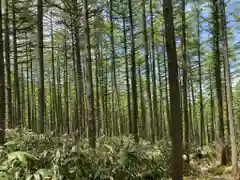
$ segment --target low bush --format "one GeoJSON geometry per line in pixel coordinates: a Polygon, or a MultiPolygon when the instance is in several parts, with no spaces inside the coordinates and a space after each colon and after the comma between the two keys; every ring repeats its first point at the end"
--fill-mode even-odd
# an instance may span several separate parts
{"type": "Polygon", "coordinates": [[[26,130],[13,129],[15,130],[6,130],[6,137],[7,141],[4,146],[0,146],[0,179],[3,180],[64,180],[88,180],[92,179],[101,180],[132,180],[145,179],[150,180],[167,179],[169,176],[169,162],[171,157],[170,152],[170,145],[167,143],[160,142],[156,145],[150,145],[147,141],[141,140],[137,146],[131,137],[112,138],[104,137],[98,138],[96,151],[88,147],[88,142],[85,138],[75,144],[69,135],[64,135],[60,137],[55,137],[51,134],[45,135],[38,135],[26,130]]]}

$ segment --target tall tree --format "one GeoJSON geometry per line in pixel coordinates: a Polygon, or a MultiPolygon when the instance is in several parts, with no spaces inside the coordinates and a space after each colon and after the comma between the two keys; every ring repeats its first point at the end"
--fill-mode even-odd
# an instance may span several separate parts
{"type": "Polygon", "coordinates": [[[221,26],[223,37],[223,48],[224,62],[225,76],[226,82],[225,80],[226,85],[226,89],[228,109],[227,108],[228,113],[228,117],[230,133],[231,146],[232,166],[232,170],[233,174],[237,174],[238,170],[238,162],[237,153],[236,136],[234,122],[233,106],[232,91],[232,81],[230,71],[229,59],[228,48],[228,39],[227,28],[226,19],[225,8],[225,4],[224,0],[222,0],[220,1],[221,21],[221,26]]]}
{"type": "Polygon", "coordinates": [[[55,69],[55,54],[54,41],[54,37],[53,30],[54,32],[53,25],[53,12],[51,12],[50,19],[51,38],[51,62],[52,78],[52,88],[51,86],[52,92],[51,102],[52,106],[52,110],[51,113],[52,111],[51,126],[51,130],[53,131],[55,130],[55,126],[56,122],[55,123],[56,117],[55,119],[56,112],[55,114],[56,108],[56,86],[55,69]]]}
{"type": "Polygon", "coordinates": [[[180,95],[178,77],[177,55],[174,29],[173,18],[173,12],[172,1],[170,0],[163,0],[163,12],[165,25],[166,47],[168,59],[168,65],[169,73],[168,71],[170,90],[170,103],[171,119],[170,123],[172,143],[172,166],[171,164],[172,172],[172,179],[175,180],[182,180],[183,178],[183,171],[182,148],[182,122],[180,108],[180,95]]]}
{"type": "MultiPolygon", "coordinates": [[[[5,77],[4,64],[3,49],[3,45],[2,26],[2,22],[0,25],[0,144],[2,145],[4,144],[5,136],[5,77]]],[[[3,19],[2,16],[2,3],[0,3],[0,21],[1,23],[3,19]]]]}
{"type": "Polygon", "coordinates": [[[11,71],[10,56],[9,39],[9,28],[8,11],[8,0],[5,0],[5,9],[6,15],[4,19],[5,23],[5,50],[6,68],[6,79],[7,85],[6,83],[7,93],[7,117],[9,124],[9,126],[10,128],[14,126],[15,122],[13,122],[12,113],[12,97],[11,80],[11,71]]]}
{"type": "Polygon", "coordinates": [[[127,99],[128,111],[129,133],[132,134],[132,122],[131,107],[130,90],[129,73],[128,64],[129,64],[128,60],[127,47],[128,49],[127,44],[127,37],[126,22],[126,18],[124,12],[123,14],[123,19],[122,17],[123,25],[123,31],[124,41],[123,39],[124,43],[124,51],[125,65],[126,83],[127,95],[127,99]]]}
{"type": "Polygon", "coordinates": [[[44,66],[43,41],[43,1],[41,0],[37,0],[37,56],[39,63],[40,70],[39,85],[39,101],[38,99],[39,105],[39,133],[44,133],[44,106],[45,101],[44,98],[44,66]]]}
{"type": "Polygon", "coordinates": [[[221,163],[222,165],[226,165],[227,163],[227,157],[225,143],[224,123],[223,116],[223,110],[222,93],[222,89],[221,70],[220,49],[219,44],[220,40],[219,29],[220,31],[219,18],[219,8],[217,0],[212,0],[212,5],[213,25],[213,58],[215,73],[215,83],[217,99],[218,110],[218,114],[219,124],[218,122],[219,128],[219,142],[221,146],[221,163]]]}
{"type": "MultiPolygon", "coordinates": [[[[19,81],[18,64],[18,50],[17,39],[16,16],[16,6],[15,8],[16,1],[14,0],[12,2],[12,18],[13,36],[13,49],[14,67],[14,90],[16,107],[16,121],[15,123],[19,126],[23,127],[23,121],[21,118],[21,105],[20,98],[19,81]]],[[[7,35],[9,36],[8,17],[8,8],[6,8],[6,14],[5,21],[6,25],[5,26],[7,35]]],[[[7,47],[8,45],[8,52],[9,51],[9,42],[9,38],[7,38],[6,45],[7,47]]],[[[7,58],[9,58],[8,56],[7,58]]]]}
{"type": "Polygon", "coordinates": [[[151,28],[151,38],[152,44],[151,42],[152,60],[152,78],[153,86],[152,84],[153,100],[153,118],[151,124],[151,131],[152,143],[154,143],[155,134],[154,129],[154,123],[157,127],[156,126],[157,137],[158,141],[159,139],[159,124],[157,100],[156,83],[156,62],[155,55],[155,35],[154,22],[153,5],[153,0],[150,0],[150,4],[149,8],[150,10],[151,28]]]}
{"type": "Polygon", "coordinates": [[[184,135],[185,139],[185,152],[187,156],[187,163],[189,163],[189,129],[188,104],[188,97],[187,92],[188,88],[187,83],[188,82],[187,77],[187,72],[188,66],[186,52],[186,15],[185,8],[186,4],[185,0],[182,0],[182,43],[181,41],[182,49],[183,67],[183,97],[184,115],[184,125],[185,131],[184,135]]]}
{"type": "Polygon", "coordinates": [[[137,144],[139,140],[138,133],[138,102],[137,91],[136,74],[136,70],[135,53],[135,37],[134,30],[133,17],[133,13],[132,0],[128,0],[129,18],[130,25],[131,43],[131,66],[132,64],[131,71],[131,75],[132,93],[132,110],[133,130],[134,139],[137,144]]]}
{"type": "Polygon", "coordinates": [[[196,40],[197,48],[198,66],[198,72],[199,80],[198,78],[199,83],[200,95],[199,93],[200,99],[200,140],[201,148],[203,148],[203,146],[205,143],[205,133],[204,128],[205,130],[204,120],[204,116],[203,101],[202,78],[202,71],[201,56],[201,52],[200,35],[200,16],[200,10],[199,3],[200,3],[199,1],[196,9],[197,11],[197,42],[196,40]]]}
{"type": "Polygon", "coordinates": [[[95,148],[96,146],[96,127],[94,113],[94,101],[93,86],[92,71],[92,67],[91,48],[90,37],[89,18],[89,13],[88,0],[83,0],[83,9],[84,21],[84,25],[85,45],[85,53],[86,69],[87,73],[85,74],[87,75],[86,79],[87,87],[86,91],[88,104],[88,129],[89,143],[92,148],[95,148]]]}
{"type": "MultiPolygon", "coordinates": [[[[145,5],[145,0],[142,0],[142,8],[143,28],[144,45],[145,53],[145,61],[146,77],[146,81],[148,101],[149,117],[150,123],[151,129],[150,127],[151,133],[151,143],[154,144],[155,142],[154,128],[153,115],[152,98],[151,94],[150,79],[150,75],[149,58],[149,49],[147,28],[146,10],[145,5]]],[[[142,118],[144,118],[143,116],[142,118]]],[[[146,127],[146,124],[145,125],[146,127]]]]}

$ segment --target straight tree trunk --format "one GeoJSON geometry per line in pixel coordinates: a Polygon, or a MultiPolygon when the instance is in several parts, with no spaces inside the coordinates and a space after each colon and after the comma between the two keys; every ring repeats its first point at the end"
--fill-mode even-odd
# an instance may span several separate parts
{"type": "Polygon", "coordinates": [[[77,11],[78,13],[78,4],[77,0],[74,0],[74,11],[75,9],[74,16],[72,16],[76,19],[73,19],[74,27],[75,44],[76,48],[75,47],[76,53],[76,63],[77,77],[78,97],[79,115],[79,126],[77,127],[78,129],[79,136],[81,136],[81,138],[84,134],[85,125],[84,124],[85,118],[84,103],[85,105],[84,97],[83,78],[82,70],[83,70],[81,58],[80,49],[80,42],[79,31],[79,27],[78,23],[79,17],[77,11]]]}
{"type": "MultiPolygon", "coordinates": [[[[17,45],[16,22],[16,15],[15,0],[13,0],[12,3],[12,17],[13,37],[13,50],[14,68],[14,91],[16,99],[15,98],[16,104],[16,122],[15,122],[18,126],[23,127],[23,120],[20,119],[22,118],[21,111],[20,93],[19,85],[19,81],[18,66],[18,52],[17,45]]],[[[7,35],[9,36],[8,31],[9,31],[9,27],[5,27],[6,29],[7,35]]],[[[8,16],[6,13],[6,24],[8,24],[8,16]]],[[[9,10],[5,11],[8,12],[8,11],[9,10]]],[[[9,39],[8,37],[8,41],[9,41],[9,39]]],[[[6,42],[8,43],[10,42],[6,42]]]]}
{"type": "Polygon", "coordinates": [[[202,83],[202,73],[201,60],[200,43],[200,11],[198,6],[197,11],[198,24],[197,37],[197,46],[198,62],[198,70],[199,80],[200,96],[200,133],[200,139],[201,147],[202,149],[205,143],[205,135],[204,130],[205,126],[204,119],[203,100],[202,83]]]}
{"type": "Polygon", "coordinates": [[[70,126],[69,117],[69,105],[68,100],[69,102],[68,91],[68,55],[67,38],[67,31],[65,28],[65,35],[64,39],[65,37],[64,48],[64,100],[65,108],[64,106],[65,121],[64,125],[65,129],[68,134],[70,133],[70,129],[69,124],[70,126]]]}
{"type": "Polygon", "coordinates": [[[151,36],[152,44],[151,42],[152,58],[152,80],[153,86],[152,84],[153,102],[153,118],[151,122],[152,132],[151,133],[152,143],[156,142],[155,141],[155,135],[154,128],[154,124],[156,124],[157,128],[156,133],[157,131],[157,137],[158,141],[160,139],[159,134],[159,128],[158,111],[157,100],[156,83],[156,67],[155,50],[155,41],[154,37],[155,35],[153,13],[153,4],[152,0],[150,0],[150,8],[149,6],[150,11],[151,27],[151,36]]]}
{"type": "Polygon", "coordinates": [[[56,86],[55,69],[55,52],[54,43],[54,39],[53,32],[54,34],[53,25],[53,14],[51,11],[51,20],[50,18],[51,22],[51,63],[52,79],[52,98],[51,96],[52,102],[51,101],[52,105],[52,109],[51,113],[52,111],[51,131],[55,131],[56,129],[55,130],[56,126],[55,128],[56,122],[56,98],[57,100],[56,93],[56,86]]]}
{"type": "Polygon", "coordinates": [[[128,108],[127,106],[128,110],[128,114],[129,130],[129,134],[132,134],[132,123],[131,108],[130,91],[130,85],[129,78],[128,61],[127,46],[127,42],[126,25],[126,18],[124,14],[123,16],[123,27],[124,43],[124,52],[125,62],[125,66],[126,82],[127,96],[128,108]]]}
{"type": "MultiPolygon", "coordinates": [[[[164,63],[164,67],[165,83],[165,90],[166,106],[167,119],[168,123],[168,134],[170,138],[171,134],[171,130],[170,123],[171,125],[170,121],[171,123],[170,111],[169,104],[169,100],[168,95],[169,97],[168,88],[168,83],[167,68],[166,50],[164,46],[163,48],[164,63]]],[[[163,35],[163,44],[167,43],[166,42],[165,39],[165,35],[163,35]]]]}
{"type": "Polygon", "coordinates": [[[12,111],[12,96],[11,79],[11,72],[10,55],[9,38],[9,28],[8,11],[8,0],[5,0],[5,9],[6,15],[4,19],[5,27],[5,52],[6,70],[6,83],[7,95],[6,93],[7,99],[7,104],[6,108],[7,112],[7,116],[9,128],[11,128],[15,127],[16,122],[13,122],[12,111]]]}
{"type": "Polygon", "coordinates": [[[214,123],[215,125],[214,119],[215,119],[214,104],[213,92],[212,77],[213,74],[211,73],[212,69],[212,67],[210,67],[209,70],[210,88],[209,86],[210,92],[210,100],[211,116],[211,141],[214,142],[215,140],[215,127],[214,123]]]}
{"type": "MultiPolygon", "coordinates": [[[[21,86],[21,112],[22,110],[21,115],[22,115],[20,123],[20,127],[25,127],[25,89],[24,74],[23,63],[21,63],[21,83],[22,81],[21,86]]],[[[27,60],[28,62],[28,59],[27,60]]]]}
{"type": "Polygon", "coordinates": [[[233,174],[235,174],[236,175],[238,171],[238,161],[237,154],[236,135],[234,123],[233,105],[233,101],[232,96],[233,98],[232,91],[232,82],[231,78],[229,60],[228,49],[228,45],[227,28],[226,21],[225,4],[223,0],[220,1],[221,15],[222,28],[223,38],[224,58],[224,64],[226,84],[226,91],[227,97],[229,125],[230,132],[231,148],[232,169],[233,174]]]}
{"type": "Polygon", "coordinates": [[[43,42],[43,4],[42,0],[37,0],[37,56],[39,63],[40,70],[39,95],[39,130],[38,132],[42,134],[43,132],[44,134],[44,111],[45,113],[44,106],[45,101],[44,98],[44,67],[43,42]]]}
{"type": "Polygon", "coordinates": [[[188,64],[186,54],[186,20],[185,13],[186,15],[185,8],[186,4],[185,0],[182,0],[182,48],[183,66],[183,102],[184,116],[185,134],[184,132],[185,138],[185,152],[187,156],[187,162],[189,165],[189,129],[188,104],[188,97],[187,93],[188,87],[187,82],[188,82],[187,78],[187,74],[188,64]]]}
{"type": "Polygon", "coordinates": [[[135,53],[135,41],[134,28],[133,19],[132,4],[132,0],[128,0],[129,19],[130,25],[131,43],[131,66],[132,64],[131,71],[131,75],[132,93],[132,111],[133,129],[133,134],[135,142],[137,143],[139,142],[138,129],[138,101],[137,92],[136,75],[136,70],[135,53]]]}
{"type": "Polygon", "coordinates": [[[138,71],[139,83],[140,95],[140,99],[141,115],[141,137],[145,139],[149,138],[148,137],[147,121],[146,120],[146,112],[145,99],[143,93],[144,93],[143,90],[142,80],[141,73],[141,68],[139,63],[138,67],[138,71]]]}
{"type": "Polygon", "coordinates": [[[165,136],[167,131],[166,129],[164,113],[163,95],[162,88],[162,80],[160,64],[160,57],[159,46],[157,49],[157,63],[158,73],[159,93],[159,97],[160,95],[159,104],[160,115],[159,116],[160,126],[159,129],[160,127],[159,137],[160,139],[165,136]]]}
{"type": "MultiPolygon", "coordinates": [[[[152,99],[151,92],[150,79],[150,75],[149,58],[149,51],[148,46],[149,46],[148,42],[147,25],[146,20],[147,22],[146,15],[145,0],[142,0],[142,6],[143,12],[142,16],[143,20],[143,31],[145,55],[145,60],[146,78],[146,85],[148,100],[148,102],[149,116],[151,136],[150,135],[151,143],[154,144],[155,144],[154,126],[153,112],[152,99]]],[[[143,127],[146,127],[146,123],[145,126],[143,127]]],[[[144,118],[143,116],[142,118],[144,118]]]]}
{"type": "Polygon", "coordinates": [[[92,65],[91,50],[90,37],[89,18],[88,4],[88,0],[83,0],[83,8],[84,22],[84,26],[85,46],[85,53],[86,67],[87,75],[86,79],[87,87],[86,91],[88,104],[88,133],[89,143],[92,148],[95,148],[96,146],[96,127],[94,113],[94,98],[93,89],[92,70],[92,65]]]}
{"type": "Polygon", "coordinates": [[[62,135],[60,134],[64,132],[62,130],[63,128],[63,117],[62,113],[63,115],[62,106],[62,96],[61,79],[61,74],[60,57],[60,52],[61,52],[60,48],[58,48],[57,63],[57,93],[58,97],[57,106],[57,134],[60,135],[62,135]]]}
{"type": "Polygon", "coordinates": [[[111,37],[110,35],[111,47],[111,73],[112,91],[112,111],[113,119],[112,117],[113,123],[113,135],[117,135],[118,137],[119,133],[118,124],[119,120],[118,115],[119,114],[118,109],[119,111],[118,104],[118,95],[116,75],[116,69],[115,46],[114,38],[113,19],[113,0],[110,0],[110,31],[111,37]]]}
{"type": "Polygon", "coordinates": [[[37,132],[37,126],[35,112],[36,107],[35,100],[35,89],[34,84],[33,69],[33,61],[31,46],[29,45],[30,51],[29,49],[30,65],[31,83],[31,112],[32,124],[32,128],[33,132],[37,132]]]}
{"type": "Polygon", "coordinates": [[[172,179],[175,180],[182,180],[183,178],[183,170],[182,147],[182,121],[180,109],[180,95],[178,77],[178,72],[177,57],[175,37],[173,21],[173,12],[172,1],[170,0],[163,0],[163,11],[165,27],[166,46],[168,58],[169,77],[170,93],[170,99],[171,107],[170,105],[171,115],[171,121],[170,125],[171,129],[172,147],[172,166],[171,164],[172,172],[172,179]]]}
{"type": "Polygon", "coordinates": [[[99,43],[100,45],[100,40],[98,39],[100,39],[97,35],[96,40],[97,38],[97,45],[95,53],[95,58],[96,56],[95,60],[96,66],[95,72],[96,86],[96,112],[97,128],[97,135],[99,138],[102,134],[103,136],[102,131],[102,127],[103,129],[102,125],[101,121],[102,121],[101,115],[100,104],[100,81],[99,81],[101,77],[100,70],[100,60],[101,62],[100,54],[100,50],[99,43]]]}
{"type": "Polygon", "coordinates": [[[217,0],[212,0],[213,20],[214,24],[213,25],[213,41],[214,61],[215,77],[215,81],[217,100],[218,109],[219,129],[219,142],[221,146],[221,164],[223,165],[227,165],[227,157],[225,143],[224,123],[223,116],[223,111],[222,92],[221,72],[220,47],[219,49],[219,32],[220,28],[219,23],[219,11],[218,4],[217,0]]]}
{"type": "MultiPolygon", "coordinates": [[[[5,76],[4,65],[3,48],[3,39],[2,32],[3,34],[2,26],[2,22],[0,25],[0,120],[1,118],[0,125],[0,145],[3,145],[5,140],[5,76]]],[[[0,2],[0,21],[1,23],[3,19],[2,16],[2,5],[0,2]]]]}

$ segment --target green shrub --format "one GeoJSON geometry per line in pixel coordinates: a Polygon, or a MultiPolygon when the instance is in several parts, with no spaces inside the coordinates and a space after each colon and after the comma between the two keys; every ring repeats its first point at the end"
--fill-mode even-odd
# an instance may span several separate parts
{"type": "Polygon", "coordinates": [[[152,179],[156,180],[161,179],[166,179],[169,175],[170,148],[169,144],[165,141],[161,142],[154,146],[149,144],[150,143],[141,139],[139,145],[136,145],[131,137],[111,138],[105,136],[98,138],[96,151],[89,148],[87,139],[83,139],[76,144],[74,144],[72,139],[69,135],[64,135],[60,137],[55,137],[51,134],[45,135],[38,135],[25,130],[14,129],[14,130],[6,130],[7,142],[0,149],[1,153],[0,172],[0,180],[14,180],[38,180],[42,179],[57,180],[63,179],[68,180],[87,180],[91,179],[102,180],[129,180],[152,179]]]}

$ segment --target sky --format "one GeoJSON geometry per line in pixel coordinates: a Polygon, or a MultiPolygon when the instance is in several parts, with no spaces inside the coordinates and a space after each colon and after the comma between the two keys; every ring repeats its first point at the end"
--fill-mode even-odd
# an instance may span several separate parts
{"type": "MultiPolygon", "coordinates": [[[[229,28],[230,26],[233,33],[233,40],[232,44],[240,43],[240,28],[236,28],[237,26],[240,27],[240,23],[235,22],[233,17],[231,15],[232,13],[237,11],[238,8],[238,13],[240,16],[240,0],[225,0],[226,5],[227,3],[226,14],[227,21],[228,23],[227,25],[229,28]]],[[[237,52],[237,56],[236,61],[229,60],[231,61],[230,65],[233,79],[233,87],[236,83],[236,82],[240,80],[240,49],[239,49],[235,52],[237,52]]],[[[201,41],[204,41],[208,39],[211,35],[209,32],[205,31],[201,31],[201,41]]],[[[209,17],[210,13],[208,10],[201,12],[201,16],[205,17],[205,18],[209,17]]],[[[204,29],[208,29],[208,23],[206,22],[202,22],[201,25],[204,29]]],[[[187,10],[191,11],[191,7],[190,6],[186,6],[187,10]]]]}

